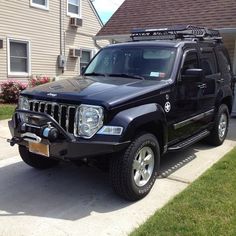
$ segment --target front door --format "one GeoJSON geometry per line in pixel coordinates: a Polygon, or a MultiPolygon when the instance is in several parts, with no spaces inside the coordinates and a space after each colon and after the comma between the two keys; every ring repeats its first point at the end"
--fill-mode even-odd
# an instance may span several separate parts
{"type": "MultiPolygon", "coordinates": [[[[201,82],[199,82],[200,78],[196,78],[192,77],[188,79],[188,78],[183,79],[181,74],[179,80],[177,86],[175,97],[175,104],[173,104],[173,108],[171,112],[167,116],[167,120],[172,121],[169,125],[169,138],[170,144],[180,141],[186,138],[194,133],[199,130],[199,126],[198,117],[201,112],[201,108],[200,101],[202,97],[202,90],[200,87],[201,82]]],[[[184,52],[183,60],[181,70],[182,75],[186,69],[198,69],[200,68],[198,52],[197,49],[191,49],[184,52]]]]}

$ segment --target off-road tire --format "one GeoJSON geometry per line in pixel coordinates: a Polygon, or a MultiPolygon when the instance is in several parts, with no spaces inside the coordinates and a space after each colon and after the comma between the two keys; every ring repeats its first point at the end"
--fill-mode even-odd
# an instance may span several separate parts
{"type": "Polygon", "coordinates": [[[131,201],[135,201],[141,199],[147,195],[150,191],[154,184],[159,171],[160,161],[160,150],[158,142],[155,136],[149,133],[145,133],[137,137],[124,152],[117,155],[111,159],[110,164],[110,178],[112,186],[115,192],[119,195],[127,200],[131,201]],[[133,162],[135,158],[139,152],[143,147],[150,147],[154,154],[154,166],[152,174],[148,182],[144,186],[140,187],[136,185],[134,179],[133,174],[133,162]]]}
{"type": "Polygon", "coordinates": [[[224,141],[226,137],[228,132],[229,118],[229,110],[227,106],[228,105],[222,104],[221,105],[218,110],[217,115],[216,115],[214,124],[213,129],[212,128],[210,135],[204,140],[209,144],[215,146],[220,146],[224,141]],[[227,118],[227,122],[226,129],[225,133],[223,137],[220,137],[219,132],[219,125],[222,114],[225,114],[227,118]]]}
{"type": "Polygon", "coordinates": [[[59,160],[57,160],[50,158],[46,157],[36,154],[29,152],[29,151],[25,146],[21,146],[20,144],[19,148],[19,152],[22,159],[25,163],[34,168],[42,170],[45,169],[51,168],[59,164],[59,160]]]}

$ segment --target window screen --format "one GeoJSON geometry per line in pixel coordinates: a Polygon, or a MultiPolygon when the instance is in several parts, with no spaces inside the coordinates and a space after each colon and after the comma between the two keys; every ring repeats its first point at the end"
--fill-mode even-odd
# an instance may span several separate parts
{"type": "Polygon", "coordinates": [[[75,14],[75,15],[79,15],[80,11],[80,0],[68,0],[68,13],[75,14]]]}
{"type": "Polygon", "coordinates": [[[46,7],[47,5],[47,0],[32,0],[32,3],[44,6],[46,7]]]}
{"type": "Polygon", "coordinates": [[[28,53],[28,43],[26,43],[10,41],[10,72],[21,72],[28,73],[28,60],[29,62],[28,53]]]}
{"type": "Polygon", "coordinates": [[[82,73],[82,69],[87,66],[91,59],[91,51],[83,51],[82,49],[82,52],[80,60],[80,70],[82,73]]]}

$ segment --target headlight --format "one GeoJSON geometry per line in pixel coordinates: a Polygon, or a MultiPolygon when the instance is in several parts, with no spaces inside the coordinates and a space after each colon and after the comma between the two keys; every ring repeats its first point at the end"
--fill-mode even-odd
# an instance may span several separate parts
{"type": "Polygon", "coordinates": [[[30,108],[30,106],[29,101],[27,97],[20,96],[19,98],[19,102],[18,105],[19,109],[25,110],[29,110],[30,108]]]}
{"type": "Polygon", "coordinates": [[[84,138],[90,138],[103,126],[103,122],[104,116],[103,108],[99,106],[83,105],[81,105],[79,109],[79,119],[78,124],[79,136],[80,136],[84,138]]]}

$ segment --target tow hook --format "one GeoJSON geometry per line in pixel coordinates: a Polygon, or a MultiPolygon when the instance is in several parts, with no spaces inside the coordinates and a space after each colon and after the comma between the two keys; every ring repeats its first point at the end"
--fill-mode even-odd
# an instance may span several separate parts
{"type": "Polygon", "coordinates": [[[12,139],[7,139],[7,142],[11,143],[10,144],[10,146],[14,146],[16,144],[20,143],[22,140],[22,138],[13,137],[12,139]]]}

